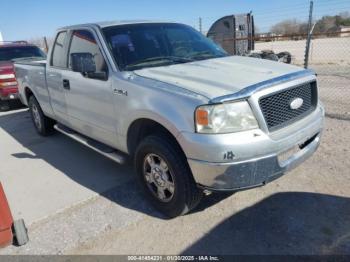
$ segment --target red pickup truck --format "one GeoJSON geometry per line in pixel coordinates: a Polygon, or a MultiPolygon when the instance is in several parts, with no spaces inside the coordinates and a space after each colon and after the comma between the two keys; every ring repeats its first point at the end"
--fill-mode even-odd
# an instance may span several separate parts
{"type": "Polygon", "coordinates": [[[0,111],[4,111],[10,108],[9,104],[9,100],[14,100],[19,98],[18,95],[17,81],[16,81],[13,63],[14,61],[25,58],[27,59],[32,57],[36,59],[39,58],[45,58],[46,56],[42,50],[36,46],[28,43],[24,41],[17,41],[15,42],[0,42],[0,111]]]}

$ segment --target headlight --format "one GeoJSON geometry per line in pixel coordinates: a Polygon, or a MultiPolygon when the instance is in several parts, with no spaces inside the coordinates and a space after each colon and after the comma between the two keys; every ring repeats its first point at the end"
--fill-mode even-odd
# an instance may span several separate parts
{"type": "Polygon", "coordinates": [[[229,133],[258,128],[258,124],[247,101],[241,101],[239,102],[228,103],[213,105],[209,105],[201,106],[197,108],[195,113],[196,131],[200,133],[229,133]]]}

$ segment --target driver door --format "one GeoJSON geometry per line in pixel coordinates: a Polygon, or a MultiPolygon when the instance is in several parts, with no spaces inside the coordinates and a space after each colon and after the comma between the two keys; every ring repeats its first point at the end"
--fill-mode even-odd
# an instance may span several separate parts
{"type": "Polygon", "coordinates": [[[112,81],[108,76],[108,66],[99,46],[96,35],[89,29],[74,30],[71,34],[70,45],[68,53],[68,70],[63,73],[63,80],[66,86],[65,92],[67,111],[72,127],[76,130],[83,134],[110,145],[116,144],[116,132],[114,108],[113,102],[112,81]],[[71,55],[75,53],[92,53],[96,66],[96,72],[107,72],[107,79],[96,79],[90,78],[78,72],[71,71],[71,55]]]}

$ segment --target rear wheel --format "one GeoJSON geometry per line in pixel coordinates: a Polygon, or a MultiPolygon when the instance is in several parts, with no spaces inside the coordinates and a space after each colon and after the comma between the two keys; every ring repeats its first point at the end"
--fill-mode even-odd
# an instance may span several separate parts
{"type": "Polygon", "coordinates": [[[54,120],[45,116],[38,102],[34,96],[29,97],[29,102],[28,104],[33,122],[36,129],[39,134],[43,136],[46,136],[52,133],[54,124],[55,124],[54,120]]]}
{"type": "Polygon", "coordinates": [[[168,217],[174,217],[188,213],[191,210],[199,203],[202,196],[202,191],[197,186],[194,180],[186,159],[179,147],[168,138],[164,136],[156,136],[152,135],[147,137],[141,142],[136,151],[135,162],[136,169],[139,180],[150,202],[160,211],[168,217]]]}

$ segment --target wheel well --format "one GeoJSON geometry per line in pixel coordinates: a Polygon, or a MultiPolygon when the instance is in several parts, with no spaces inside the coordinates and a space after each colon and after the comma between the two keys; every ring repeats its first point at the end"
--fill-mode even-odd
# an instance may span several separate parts
{"type": "Polygon", "coordinates": [[[30,97],[34,95],[32,91],[31,92],[30,88],[26,87],[25,90],[25,96],[28,103],[30,97]]]}
{"type": "Polygon", "coordinates": [[[168,139],[183,152],[182,148],[178,143],[176,139],[170,131],[162,125],[155,121],[148,119],[138,119],[131,124],[128,130],[127,137],[127,144],[129,155],[133,156],[139,143],[146,137],[150,135],[159,135],[164,136],[168,139]]]}

